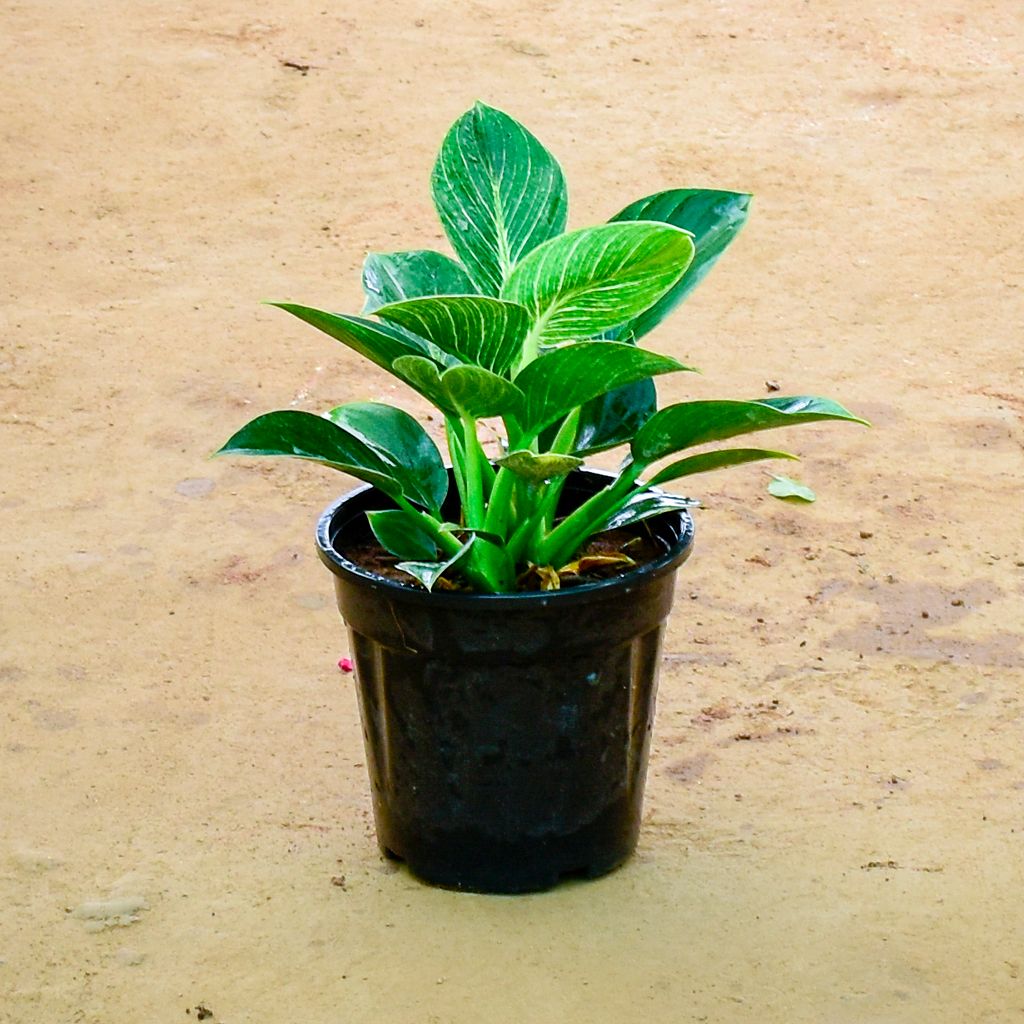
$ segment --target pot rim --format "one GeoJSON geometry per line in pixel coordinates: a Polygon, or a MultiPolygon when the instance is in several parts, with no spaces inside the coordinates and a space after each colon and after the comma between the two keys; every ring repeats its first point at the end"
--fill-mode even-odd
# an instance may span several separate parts
{"type": "MultiPolygon", "coordinates": [[[[681,522],[680,536],[667,552],[628,574],[578,585],[566,590],[518,592],[493,594],[472,592],[468,593],[435,592],[407,586],[369,572],[345,557],[332,545],[331,536],[333,522],[345,505],[377,488],[370,484],[363,484],[340,496],[327,507],[319,517],[316,528],[316,539],[319,557],[326,567],[337,577],[411,603],[428,604],[434,607],[460,608],[484,603],[492,607],[509,607],[542,606],[555,602],[562,604],[595,596],[600,592],[620,588],[628,590],[674,571],[687,560],[692,552],[694,537],[694,520],[687,510],[668,510],[660,515],[678,516],[681,522]]],[[[581,469],[574,472],[614,479],[614,475],[600,470],[581,469]]]]}

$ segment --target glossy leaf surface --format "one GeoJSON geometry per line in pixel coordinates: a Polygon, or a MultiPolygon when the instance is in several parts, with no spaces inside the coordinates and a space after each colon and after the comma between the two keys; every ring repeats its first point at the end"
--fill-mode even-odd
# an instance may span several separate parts
{"type": "Polygon", "coordinates": [[[437,557],[437,547],[429,534],[412,515],[402,509],[369,511],[366,513],[372,532],[380,544],[390,553],[401,559],[434,561],[437,557]]]}
{"type": "Polygon", "coordinates": [[[754,449],[726,449],[702,453],[679,460],[662,469],[648,482],[652,485],[658,485],[675,479],[719,469],[767,459],[798,459],[795,455],[781,451],[754,449]]]}
{"type": "Polygon", "coordinates": [[[426,398],[447,416],[457,416],[458,414],[441,382],[441,372],[435,362],[421,356],[407,355],[396,360],[393,369],[396,374],[426,398]]]}
{"type": "Polygon", "coordinates": [[[473,294],[477,291],[464,266],[446,255],[428,249],[388,253],[369,253],[363,262],[362,283],[365,296],[364,313],[371,313],[385,305],[423,296],[473,294]]]}
{"type": "Polygon", "coordinates": [[[547,352],[528,364],[515,378],[515,383],[522,391],[525,399],[520,422],[525,433],[530,437],[571,410],[608,391],[660,374],[688,369],[674,359],[619,342],[581,342],[547,352]]]}
{"type": "Polygon", "coordinates": [[[388,325],[345,314],[337,314],[314,308],[291,303],[270,303],[313,326],[385,369],[391,370],[396,359],[409,355],[433,357],[434,353],[428,344],[388,325]]]}
{"type": "Polygon", "coordinates": [[[407,561],[399,563],[396,567],[415,577],[428,591],[432,590],[437,581],[447,570],[455,565],[468,554],[476,538],[471,537],[452,557],[444,561],[407,561]]]}
{"type": "Polygon", "coordinates": [[[334,409],[328,414],[328,419],[375,450],[390,468],[389,473],[400,482],[406,497],[432,511],[438,511],[447,494],[448,475],[437,447],[418,421],[403,410],[380,403],[350,403],[334,409]]]}
{"type": "Polygon", "coordinates": [[[621,508],[610,516],[601,529],[606,530],[629,526],[664,512],[696,507],[699,503],[691,499],[660,491],[640,491],[633,494],[621,508]]]}
{"type": "Polygon", "coordinates": [[[563,173],[557,162],[531,133],[509,116],[479,102],[453,125],[444,139],[432,176],[433,199],[449,241],[482,294],[498,295],[512,267],[537,245],[565,231],[567,196],[563,173]]]}
{"type": "Polygon", "coordinates": [[[687,233],[669,225],[649,223],[605,224],[568,233],[539,246],[514,269],[501,295],[528,308],[539,326],[541,344],[550,344],[593,337],[629,321],[657,301],[677,283],[694,256],[693,241],[687,233]]]}
{"type": "Polygon", "coordinates": [[[638,432],[632,443],[632,453],[637,462],[645,465],[688,447],[767,429],[823,420],[843,420],[864,424],[865,422],[834,401],[808,396],[796,396],[749,401],[695,401],[676,404],[659,411],[638,432]]]}
{"type": "Polygon", "coordinates": [[[216,454],[234,454],[254,456],[280,456],[297,458],[318,463],[344,472],[376,486],[391,497],[403,496],[402,485],[393,477],[391,469],[374,448],[323,417],[299,410],[284,410],[265,414],[251,421],[234,434],[216,454]]]}
{"type": "Polygon", "coordinates": [[[628,323],[624,329],[630,331],[638,338],[649,332],[670,314],[703,279],[746,222],[751,198],[750,194],[716,190],[676,189],[657,193],[634,202],[611,218],[611,222],[638,221],[659,221],[676,226],[692,233],[696,251],[692,262],[678,282],[653,305],[628,323]]]}
{"type": "Polygon", "coordinates": [[[497,374],[504,374],[519,358],[530,323],[529,313],[524,307],[494,298],[481,296],[450,295],[418,298],[382,307],[375,314],[426,339],[463,362],[483,367],[497,374]]]}
{"type": "Polygon", "coordinates": [[[583,460],[573,456],[554,453],[537,454],[527,450],[521,450],[510,453],[497,461],[498,465],[505,467],[530,483],[540,483],[566,475],[583,464],[583,460]]]}
{"type": "MultiPolygon", "coordinates": [[[[657,393],[653,380],[643,380],[613,390],[581,406],[573,452],[578,455],[594,454],[628,442],[657,409],[657,393]]],[[[613,333],[621,343],[636,344],[634,335],[618,329],[613,333]]]]}
{"type": "Polygon", "coordinates": [[[520,414],[523,398],[521,391],[517,386],[490,371],[474,366],[456,366],[445,371],[441,377],[441,384],[453,406],[463,415],[475,419],[520,414]]]}
{"type": "Polygon", "coordinates": [[[582,408],[573,452],[578,455],[594,454],[628,442],[657,409],[657,396],[654,381],[647,379],[616,389],[585,404],[582,408]]]}

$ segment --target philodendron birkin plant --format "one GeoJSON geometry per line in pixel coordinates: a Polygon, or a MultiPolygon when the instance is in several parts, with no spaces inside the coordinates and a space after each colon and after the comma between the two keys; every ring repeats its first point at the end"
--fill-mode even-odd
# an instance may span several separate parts
{"type": "Polygon", "coordinates": [[[444,140],[431,178],[434,202],[456,258],[428,249],[368,255],[362,272],[366,303],[361,317],[289,303],[275,303],[401,379],[441,412],[460,510],[455,516],[446,500],[450,476],[437,446],[417,420],[401,409],[375,402],[350,402],[321,415],[295,410],[268,412],[245,425],[217,453],[293,457],[323,464],[370,483],[387,495],[395,507],[367,513],[373,534],[407,574],[429,590],[454,568],[472,590],[487,593],[513,592],[523,574],[532,572],[544,588],[555,588],[589,537],[693,502],[660,489],[659,485],[707,471],[765,459],[795,458],[786,452],[744,447],[702,447],[756,431],[820,420],[862,421],[834,401],[809,396],[761,398],[749,401],[684,401],[658,409],[653,377],[694,369],[638,345],[698,284],[745,223],[750,197],[742,192],[676,188],[638,200],[601,225],[566,232],[567,192],[561,167],[533,135],[506,114],[479,103],[455,122],[444,140]],[[628,445],[618,473],[602,490],[560,519],[555,515],[565,479],[586,456],[628,445]],[[500,452],[487,456],[480,435],[500,423],[500,452]]]}

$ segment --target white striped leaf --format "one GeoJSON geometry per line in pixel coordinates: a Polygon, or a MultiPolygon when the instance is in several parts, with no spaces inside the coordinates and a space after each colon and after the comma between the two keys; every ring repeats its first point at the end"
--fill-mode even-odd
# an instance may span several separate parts
{"type": "Polygon", "coordinates": [[[439,348],[464,362],[483,367],[497,374],[504,374],[519,358],[530,323],[529,313],[524,307],[494,298],[469,294],[416,298],[382,307],[375,312],[377,316],[429,340],[439,348]]]}
{"type": "Polygon", "coordinates": [[[481,367],[463,365],[450,368],[441,375],[441,384],[449,400],[461,415],[474,419],[519,414],[522,404],[523,394],[513,383],[481,367]]]}
{"type": "Polygon", "coordinates": [[[442,223],[453,248],[482,294],[498,295],[512,267],[533,248],[565,230],[568,197],[563,175],[558,163],[533,135],[506,114],[478,103],[452,126],[445,138],[432,175],[433,198],[442,223]]]}
{"type": "Polygon", "coordinates": [[[524,396],[523,408],[519,418],[521,427],[526,437],[532,437],[556,419],[596,397],[614,389],[661,374],[689,369],[675,359],[619,342],[582,342],[549,351],[526,365],[514,380],[524,396]]]}
{"type": "Polygon", "coordinates": [[[457,416],[458,412],[452,404],[441,382],[441,372],[435,362],[421,356],[409,355],[398,358],[393,365],[394,372],[433,404],[447,416],[457,416]]]}
{"type": "Polygon", "coordinates": [[[318,329],[385,369],[392,370],[394,362],[402,356],[420,356],[437,359],[444,363],[452,363],[455,359],[446,359],[428,342],[390,326],[347,314],[337,314],[314,308],[292,303],[268,303],[293,315],[318,329]]]}
{"type": "Polygon", "coordinates": [[[407,356],[396,361],[395,370],[448,417],[466,416],[475,419],[494,416],[519,415],[523,397],[519,389],[506,379],[480,367],[464,365],[455,366],[441,372],[435,363],[421,357],[407,356]]]}
{"type": "Polygon", "coordinates": [[[535,318],[541,344],[550,344],[592,337],[628,321],[654,304],[676,284],[688,267],[695,252],[690,234],[669,224],[628,222],[603,225],[567,233],[538,247],[515,268],[503,289],[502,297],[527,307],[535,318]]]}

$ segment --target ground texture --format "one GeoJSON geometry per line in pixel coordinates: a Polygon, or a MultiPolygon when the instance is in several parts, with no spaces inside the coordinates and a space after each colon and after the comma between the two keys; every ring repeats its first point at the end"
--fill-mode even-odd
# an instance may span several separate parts
{"type": "Polygon", "coordinates": [[[205,1019],[215,1024],[556,1024],[708,1021],[768,1024],[996,1024],[1024,1020],[1024,724],[1021,269],[1024,20],[1012,1],[762,3],[750,0],[334,4],[13,2],[0,12],[0,358],[3,444],[0,660],[0,1020],[28,1024],[118,1024],[205,1019]],[[875,430],[831,426],[786,435],[820,501],[801,509],[768,498],[759,466],[699,481],[698,552],[683,571],[667,637],[643,839],[636,859],[610,878],[521,899],[434,892],[380,859],[374,844],[353,682],[336,668],[347,644],[310,537],[316,515],[348,482],[314,467],[205,460],[207,454],[256,411],[386,398],[423,412],[413,396],[259,298],[357,310],[363,252],[441,244],[426,181],[443,130],[477,97],[525,120],[563,161],[572,190],[571,225],[600,221],[640,194],[687,184],[754,191],[751,224],[684,310],[651,340],[706,373],[665,381],[664,397],[758,397],[773,380],[786,392],[831,394],[874,421],[875,430]]]}

